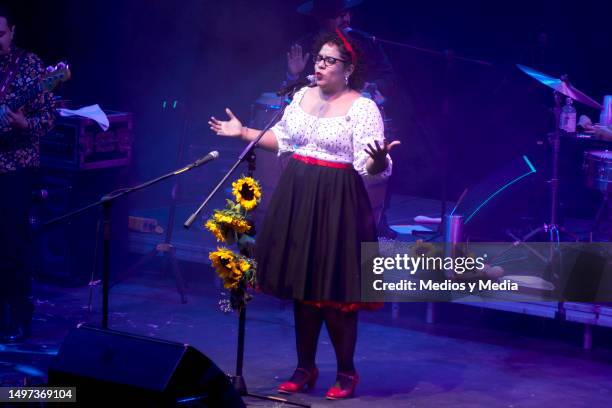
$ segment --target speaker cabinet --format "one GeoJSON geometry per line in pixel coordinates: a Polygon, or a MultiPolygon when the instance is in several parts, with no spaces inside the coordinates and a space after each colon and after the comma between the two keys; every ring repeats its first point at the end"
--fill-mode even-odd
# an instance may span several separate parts
{"type": "Polygon", "coordinates": [[[49,386],[57,386],[76,387],[77,403],[85,404],[114,403],[127,403],[132,406],[151,407],[174,406],[182,402],[189,406],[222,407],[244,407],[242,400],[233,387],[227,376],[206,356],[191,346],[183,344],[133,335],[110,330],[82,326],[71,331],[63,342],[58,354],[49,368],[49,386]]]}

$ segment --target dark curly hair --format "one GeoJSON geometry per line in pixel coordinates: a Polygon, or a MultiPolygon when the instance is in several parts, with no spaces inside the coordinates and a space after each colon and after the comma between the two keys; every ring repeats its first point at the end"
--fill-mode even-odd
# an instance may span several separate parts
{"type": "MultiPolygon", "coordinates": [[[[366,70],[363,52],[358,42],[351,38],[345,37],[347,41],[348,41],[356,55],[354,70],[350,76],[348,85],[351,89],[359,91],[363,88],[365,81],[366,70]]],[[[342,39],[335,32],[321,33],[315,40],[312,55],[317,56],[324,44],[332,44],[337,46],[339,50],[342,60],[351,61],[352,57],[346,48],[342,39]]],[[[351,62],[343,63],[349,65],[351,62]]]]}
{"type": "Polygon", "coordinates": [[[11,7],[4,5],[0,5],[0,17],[4,17],[7,21],[7,25],[10,29],[11,28],[15,25],[15,19],[11,7]]]}

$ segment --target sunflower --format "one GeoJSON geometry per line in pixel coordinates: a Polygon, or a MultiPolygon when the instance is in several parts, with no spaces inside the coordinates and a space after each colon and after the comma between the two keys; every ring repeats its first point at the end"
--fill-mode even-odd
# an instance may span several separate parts
{"type": "Polygon", "coordinates": [[[217,241],[224,242],[226,241],[225,236],[223,232],[218,223],[213,220],[209,219],[206,223],[205,226],[215,237],[217,241]]]}
{"type": "Polygon", "coordinates": [[[241,271],[242,272],[247,272],[251,267],[250,263],[244,259],[240,259],[239,264],[239,268],[241,271]]]}
{"type": "Polygon", "coordinates": [[[243,218],[233,218],[230,224],[233,229],[239,233],[243,233],[249,231],[251,228],[250,224],[243,218]]]}
{"type": "Polygon", "coordinates": [[[230,250],[226,248],[219,248],[218,246],[217,251],[214,251],[209,254],[209,258],[212,262],[212,265],[222,277],[229,275],[232,269],[236,268],[235,258],[236,258],[235,254],[230,250]]]}
{"type": "Polygon", "coordinates": [[[237,268],[232,272],[234,272],[233,274],[223,279],[224,287],[224,288],[229,289],[236,289],[240,283],[240,282],[242,278],[242,272],[238,269],[237,268]]]}
{"type": "Polygon", "coordinates": [[[232,183],[232,193],[235,197],[237,203],[242,206],[245,210],[249,211],[256,207],[260,200],[261,196],[261,188],[258,182],[251,177],[243,177],[232,183]]]}
{"type": "Polygon", "coordinates": [[[231,229],[239,233],[244,233],[250,230],[251,227],[247,220],[239,213],[231,212],[228,209],[223,211],[215,211],[214,216],[214,221],[219,224],[223,227],[231,229]]]}
{"type": "Polygon", "coordinates": [[[261,188],[258,182],[251,177],[243,177],[232,183],[232,193],[237,201],[228,200],[225,209],[215,210],[213,216],[205,222],[205,226],[217,239],[227,245],[236,243],[241,251],[240,255],[225,247],[218,247],[217,250],[209,253],[209,258],[213,267],[223,283],[224,288],[231,290],[231,309],[239,309],[252,298],[248,293],[246,289],[256,287],[256,279],[257,263],[243,254],[248,252],[253,238],[245,234],[252,229],[252,224],[247,218],[247,213],[258,205],[261,199],[261,188]]]}
{"type": "Polygon", "coordinates": [[[212,252],[209,254],[209,258],[218,275],[223,279],[224,288],[229,289],[236,289],[243,278],[244,272],[250,268],[247,262],[241,258],[237,257],[232,251],[226,248],[217,248],[217,251],[212,252]],[[244,263],[248,265],[246,269],[244,263]]]}
{"type": "Polygon", "coordinates": [[[214,216],[214,220],[219,223],[226,224],[230,224],[232,221],[232,217],[219,211],[215,211],[214,216]]]}

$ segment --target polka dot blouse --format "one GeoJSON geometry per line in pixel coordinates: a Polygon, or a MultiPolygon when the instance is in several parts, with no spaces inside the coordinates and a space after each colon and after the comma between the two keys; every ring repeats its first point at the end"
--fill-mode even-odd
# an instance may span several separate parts
{"type": "Polygon", "coordinates": [[[346,115],[342,116],[323,118],[305,112],[299,104],[308,88],[305,87],[295,93],[293,100],[286,109],[281,120],[271,129],[277,138],[279,150],[279,154],[290,152],[323,160],[337,162],[352,163],[356,171],[361,175],[367,178],[384,178],[390,176],[392,168],[391,158],[387,155],[388,165],[384,171],[376,175],[370,175],[366,169],[366,163],[369,156],[364,150],[369,142],[372,146],[376,140],[382,145],[384,137],[384,129],[382,117],[374,101],[364,97],[360,97],[353,102],[346,115]]]}

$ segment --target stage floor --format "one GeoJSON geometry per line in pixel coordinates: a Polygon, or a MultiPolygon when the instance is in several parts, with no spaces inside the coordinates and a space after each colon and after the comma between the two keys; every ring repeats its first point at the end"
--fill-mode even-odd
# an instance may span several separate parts
{"type": "MultiPolygon", "coordinates": [[[[502,328],[508,321],[507,314],[473,308],[464,309],[459,305],[448,305],[449,309],[441,311],[440,323],[429,325],[423,322],[422,304],[406,304],[399,319],[391,320],[388,307],[378,312],[362,313],[356,356],[356,365],[361,377],[356,398],[348,401],[327,402],[323,396],[335,377],[335,359],[327,333],[323,329],[317,361],[321,374],[317,388],[309,393],[295,395],[292,399],[318,406],[369,407],[608,407],[612,394],[612,350],[601,344],[589,352],[582,351],[578,342],[541,333],[555,328],[540,319],[522,322],[525,330],[514,331],[502,328]],[[499,324],[475,324],[493,319],[499,324]]],[[[115,286],[111,293],[110,327],[120,331],[190,344],[205,354],[229,374],[234,370],[237,333],[237,315],[221,313],[218,305],[221,295],[211,271],[203,267],[201,273],[210,277],[190,287],[187,304],[181,304],[171,279],[149,271],[115,286]]],[[[100,289],[93,290],[89,311],[89,288],[64,288],[52,285],[36,285],[37,302],[32,337],[26,344],[0,346],[0,380],[4,385],[24,383],[43,384],[46,380],[46,369],[68,331],[79,323],[99,324],[100,320],[100,289]]],[[[244,376],[251,392],[266,395],[276,395],[276,387],[294,370],[295,362],[291,304],[258,294],[248,309],[244,376]]],[[[283,406],[247,397],[248,406],[283,406]]]]}
{"type": "MultiPolygon", "coordinates": [[[[325,401],[324,394],[335,378],[335,358],[327,333],[323,329],[317,360],[321,375],[316,389],[309,393],[294,395],[291,399],[316,406],[371,407],[607,407],[612,396],[612,331],[602,327],[593,327],[594,348],[588,352],[581,349],[582,326],[574,323],[456,304],[438,306],[435,324],[425,323],[425,304],[402,304],[394,318],[389,305],[377,312],[362,313],[356,356],[356,365],[361,377],[356,398],[346,401],[325,401]]],[[[120,331],[190,344],[208,356],[228,374],[234,371],[237,334],[237,315],[220,312],[221,287],[206,259],[207,251],[216,244],[199,226],[187,231],[179,226],[195,206],[178,207],[173,242],[189,285],[186,304],[181,304],[171,276],[160,273],[159,262],[115,285],[111,293],[110,328],[120,331]]],[[[0,381],[3,385],[44,384],[49,364],[69,330],[81,323],[99,325],[101,318],[101,287],[68,287],[38,282],[34,291],[36,305],[32,338],[22,345],[0,345],[0,381]]],[[[250,392],[277,396],[275,390],[295,369],[292,304],[257,294],[248,309],[244,375],[250,392]]],[[[415,215],[436,216],[441,208],[438,201],[394,195],[389,216],[390,224],[411,224],[415,215]]],[[[164,238],[159,235],[131,233],[132,262],[164,238]]],[[[162,226],[167,209],[140,210],[137,215],[158,218],[162,226]]],[[[283,406],[246,397],[249,406],[283,406]]],[[[399,240],[414,240],[414,236],[400,235],[399,240]]]]}

